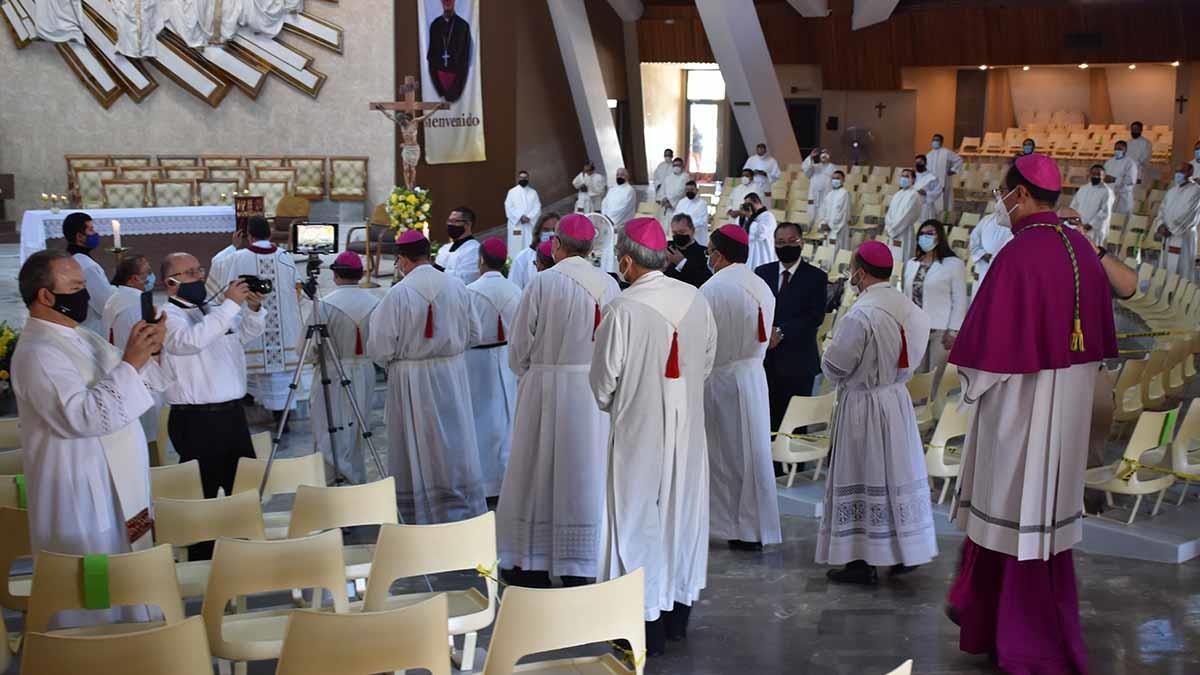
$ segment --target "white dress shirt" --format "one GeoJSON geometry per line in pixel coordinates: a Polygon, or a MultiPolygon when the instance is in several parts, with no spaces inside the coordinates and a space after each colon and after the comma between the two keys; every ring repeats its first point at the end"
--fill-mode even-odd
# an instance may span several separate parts
{"type": "MultiPolygon", "coordinates": [[[[959,331],[965,316],[967,307],[966,288],[966,272],[965,263],[957,257],[948,257],[930,265],[924,276],[921,307],[929,317],[930,330],[942,330],[959,331]]],[[[913,282],[920,267],[920,261],[911,259],[905,263],[904,274],[904,293],[911,301],[913,282]]]]}
{"type": "Polygon", "coordinates": [[[164,310],[168,316],[166,337],[162,357],[162,367],[174,382],[165,392],[166,402],[173,405],[222,403],[243,398],[246,393],[246,363],[243,344],[261,336],[265,329],[265,313],[261,311],[242,311],[242,307],[231,300],[226,300],[203,314],[200,308],[173,297],[164,310]]]}
{"type": "Polygon", "coordinates": [[[794,280],[795,274],[802,260],[803,259],[797,259],[791,266],[785,267],[783,262],[779,260],[779,273],[776,280],[775,290],[778,292],[782,290],[783,286],[783,280],[785,272],[789,274],[788,283],[790,283],[794,280]]]}

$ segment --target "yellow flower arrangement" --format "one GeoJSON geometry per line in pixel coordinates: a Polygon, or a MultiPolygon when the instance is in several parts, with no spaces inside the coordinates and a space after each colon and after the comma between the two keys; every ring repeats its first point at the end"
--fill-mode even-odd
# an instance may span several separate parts
{"type": "Polygon", "coordinates": [[[403,187],[395,187],[386,203],[386,209],[390,222],[390,227],[398,232],[411,229],[423,230],[427,228],[431,207],[431,194],[428,190],[418,187],[410,189],[403,187]]]}

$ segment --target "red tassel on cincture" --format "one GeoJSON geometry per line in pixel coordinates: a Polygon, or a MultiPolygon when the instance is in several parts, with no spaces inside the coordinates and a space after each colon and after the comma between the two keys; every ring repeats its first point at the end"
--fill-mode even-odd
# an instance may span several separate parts
{"type": "Polygon", "coordinates": [[[360,328],[356,326],[355,356],[360,356],[364,354],[361,332],[360,328]]]}
{"type": "Polygon", "coordinates": [[[678,334],[676,330],[673,334],[672,342],[666,366],[665,377],[669,379],[678,379],[680,376],[680,372],[678,360],[678,334]]]}
{"type": "Polygon", "coordinates": [[[905,331],[902,327],[900,330],[900,336],[901,340],[900,351],[898,362],[898,368],[903,369],[909,368],[909,363],[907,349],[907,344],[905,331]]]}
{"type": "Polygon", "coordinates": [[[506,340],[502,318],[502,316],[498,315],[497,320],[497,342],[505,342],[506,340]]]}
{"type": "Polygon", "coordinates": [[[601,321],[601,311],[599,307],[598,303],[595,303],[594,318],[594,323],[592,340],[594,343],[596,333],[601,321]]]}
{"type": "Polygon", "coordinates": [[[431,302],[428,306],[424,336],[426,339],[430,339],[434,336],[433,321],[433,312],[432,305],[431,302]]]}
{"type": "Polygon", "coordinates": [[[760,343],[764,343],[768,341],[765,329],[764,319],[761,306],[758,309],[758,340],[760,343]]]}

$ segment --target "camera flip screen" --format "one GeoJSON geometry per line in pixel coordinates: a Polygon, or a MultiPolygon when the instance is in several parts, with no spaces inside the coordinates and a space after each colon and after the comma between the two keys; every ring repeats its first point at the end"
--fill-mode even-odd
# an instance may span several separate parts
{"type": "Polygon", "coordinates": [[[292,252],[307,254],[312,253],[327,254],[336,253],[338,246],[338,229],[337,224],[331,224],[293,223],[292,252]]]}

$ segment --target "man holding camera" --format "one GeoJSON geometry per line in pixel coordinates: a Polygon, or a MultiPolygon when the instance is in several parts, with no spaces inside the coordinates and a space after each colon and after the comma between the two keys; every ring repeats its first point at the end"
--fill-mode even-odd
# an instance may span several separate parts
{"type": "Polygon", "coordinates": [[[261,293],[264,313],[264,331],[244,345],[248,391],[263,408],[272,412],[277,422],[282,415],[294,370],[298,362],[298,355],[295,350],[301,339],[301,319],[298,293],[299,277],[291,253],[276,246],[270,241],[271,228],[268,221],[261,217],[251,217],[246,225],[251,245],[230,255],[222,266],[222,278],[217,279],[221,288],[228,288],[233,280],[248,276],[249,290],[261,293]],[[269,282],[274,289],[270,292],[258,285],[259,280],[269,282]]]}
{"type": "Polygon", "coordinates": [[[241,400],[246,394],[246,371],[243,345],[261,340],[267,312],[261,310],[264,296],[251,292],[245,280],[236,279],[226,287],[224,301],[212,308],[206,303],[205,272],[193,255],[175,252],[164,259],[160,271],[167,290],[168,303],[165,309],[168,325],[163,348],[162,366],[174,383],[166,389],[166,401],[171,407],[168,425],[170,439],[182,462],[198,459],[205,498],[214,498],[219,487],[231,494],[238,458],[255,457],[241,400]]]}

